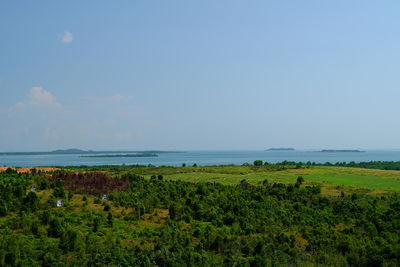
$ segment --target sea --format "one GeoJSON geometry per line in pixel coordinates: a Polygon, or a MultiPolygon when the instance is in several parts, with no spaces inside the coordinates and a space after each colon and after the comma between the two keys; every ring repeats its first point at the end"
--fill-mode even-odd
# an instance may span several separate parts
{"type": "Polygon", "coordinates": [[[274,163],[285,161],[326,163],[347,162],[353,161],[355,162],[378,161],[400,161],[400,150],[372,150],[361,152],[323,152],[299,150],[291,151],[242,151],[188,151],[177,153],[161,153],[156,157],[83,157],[79,154],[58,154],[36,155],[0,155],[0,166],[29,167],[52,166],[77,166],[116,165],[143,165],[166,166],[183,166],[181,165],[191,166],[195,164],[198,166],[221,165],[241,165],[247,163],[251,164],[256,160],[261,160],[265,162],[274,163]]]}

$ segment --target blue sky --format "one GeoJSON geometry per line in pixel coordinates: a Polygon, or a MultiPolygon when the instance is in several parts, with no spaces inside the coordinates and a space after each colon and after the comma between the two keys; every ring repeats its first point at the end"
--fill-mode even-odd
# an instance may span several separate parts
{"type": "Polygon", "coordinates": [[[371,149],[400,148],[399,100],[400,30],[400,1],[236,1],[214,0],[192,1],[53,1],[1,1],[0,6],[0,151],[40,151],[62,148],[103,149],[264,149],[270,147],[290,146],[298,148],[351,148],[371,149]]]}

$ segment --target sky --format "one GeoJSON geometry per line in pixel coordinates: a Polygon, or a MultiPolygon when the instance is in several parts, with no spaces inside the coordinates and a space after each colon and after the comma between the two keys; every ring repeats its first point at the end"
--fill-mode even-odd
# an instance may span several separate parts
{"type": "Polygon", "coordinates": [[[71,148],[102,150],[242,150],[254,150],[276,147],[350,149],[400,149],[400,74],[400,36],[400,1],[257,1],[215,0],[89,1],[26,1],[0,1],[0,151],[42,151],[71,148]]]}

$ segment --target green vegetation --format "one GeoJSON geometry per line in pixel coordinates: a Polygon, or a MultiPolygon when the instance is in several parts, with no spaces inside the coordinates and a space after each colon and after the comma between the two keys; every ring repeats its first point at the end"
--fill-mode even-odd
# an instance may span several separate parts
{"type": "MultiPolygon", "coordinates": [[[[363,168],[374,169],[393,170],[400,170],[400,163],[398,160],[397,162],[393,161],[372,161],[368,162],[362,162],[358,163],[352,162],[347,163],[345,162],[340,162],[333,164],[336,166],[352,167],[363,168]]],[[[324,164],[327,165],[333,165],[331,164],[324,164]]]]}
{"type": "Polygon", "coordinates": [[[391,170],[400,170],[400,161],[380,161],[358,162],[353,162],[355,161],[347,162],[340,162],[332,163],[328,162],[324,163],[306,162],[307,163],[302,162],[284,161],[280,163],[277,163],[277,165],[284,165],[311,166],[339,166],[343,167],[362,168],[372,169],[391,170]]]}
{"type": "Polygon", "coordinates": [[[400,266],[400,194],[382,189],[392,184],[392,191],[400,190],[397,171],[374,170],[346,167],[260,164],[255,162],[255,166],[165,167],[101,166],[102,173],[84,167],[44,172],[33,169],[30,173],[18,173],[12,168],[0,173],[0,266],[213,266],[271,266],[282,265],[307,266],[400,266]],[[359,179],[364,187],[375,191],[339,185],[343,183],[356,184],[359,179]],[[55,206],[58,199],[62,201],[62,207],[55,206]],[[107,194],[107,200],[102,199],[103,194],[107,194]],[[330,186],[337,191],[329,191],[330,186]]]}
{"type": "Polygon", "coordinates": [[[153,175],[162,174],[166,179],[173,180],[179,180],[191,182],[215,182],[227,185],[237,185],[241,180],[246,179],[251,185],[258,185],[266,179],[273,183],[295,183],[298,176],[302,176],[308,185],[316,185],[321,186],[323,193],[329,193],[335,195],[339,195],[344,189],[347,193],[360,192],[381,193],[383,192],[400,191],[400,174],[398,171],[329,166],[306,165],[292,164],[270,164],[259,166],[259,162],[255,162],[256,167],[251,165],[237,166],[217,166],[195,167],[162,167],[130,166],[94,166],[87,169],[83,167],[79,168],[66,168],[66,170],[84,170],[109,171],[119,173],[127,171],[144,176],[149,178],[153,175]]]}

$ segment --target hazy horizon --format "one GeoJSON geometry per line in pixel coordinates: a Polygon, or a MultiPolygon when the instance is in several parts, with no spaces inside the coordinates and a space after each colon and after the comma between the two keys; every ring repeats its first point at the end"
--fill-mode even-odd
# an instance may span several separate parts
{"type": "MultiPolygon", "coordinates": [[[[0,151],[0,153],[14,153],[25,152],[29,153],[34,152],[53,152],[59,150],[66,150],[75,149],[85,151],[92,151],[99,152],[97,151],[110,152],[114,151],[127,152],[136,152],[157,151],[161,151],[165,152],[169,151],[174,152],[193,152],[200,151],[198,152],[205,151],[203,152],[212,151],[214,152],[219,151],[233,152],[238,151],[265,151],[271,148],[277,148],[275,147],[270,147],[263,149],[180,149],[172,150],[150,149],[92,149],[68,148],[62,148],[46,150],[33,150],[29,151],[25,150],[13,151],[0,151]]],[[[366,151],[396,151],[400,150],[400,148],[385,149],[377,148],[368,149],[358,148],[353,148],[349,149],[349,148],[344,149],[342,148],[323,147],[321,148],[294,148],[294,151],[307,152],[318,152],[322,150],[359,150],[363,152],[366,151]]],[[[290,151],[281,151],[286,152],[290,153],[290,151]]]]}
{"type": "Polygon", "coordinates": [[[325,149],[394,150],[400,147],[400,125],[396,122],[400,109],[398,105],[400,78],[397,72],[400,63],[399,2],[336,1],[332,2],[310,1],[305,2],[229,1],[133,1],[101,2],[97,1],[69,2],[49,1],[28,2],[3,1],[0,5],[0,31],[2,38],[0,45],[0,152],[45,151],[74,148],[90,150],[262,150],[274,147],[293,147],[300,150],[325,149]]]}

